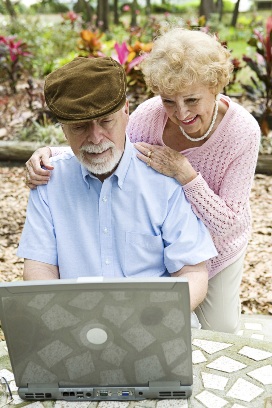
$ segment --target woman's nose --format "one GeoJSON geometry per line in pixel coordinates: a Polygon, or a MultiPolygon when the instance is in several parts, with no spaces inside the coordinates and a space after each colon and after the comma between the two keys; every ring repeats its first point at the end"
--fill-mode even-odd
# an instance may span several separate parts
{"type": "Polygon", "coordinates": [[[176,105],[176,115],[177,119],[181,120],[181,121],[187,118],[188,116],[189,111],[186,105],[184,104],[180,104],[180,103],[176,105]]]}

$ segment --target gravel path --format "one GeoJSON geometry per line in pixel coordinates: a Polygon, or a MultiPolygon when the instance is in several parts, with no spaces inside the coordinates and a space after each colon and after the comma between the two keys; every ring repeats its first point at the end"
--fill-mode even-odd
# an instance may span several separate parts
{"type": "MultiPolygon", "coordinates": [[[[253,217],[253,227],[252,236],[248,248],[245,263],[245,269],[241,288],[242,310],[245,313],[255,313],[268,314],[272,315],[272,204],[272,176],[256,175],[251,195],[251,205],[253,217]]],[[[23,225],[25,216],[25,212],[29,190],[24,186],[24,169],[23,165],[13,165],[5,163],[0,163],[0,200],[1,204],[0,213],[0,281],[8,281],[19,280],[22,278],[23,260],[16,257],[16,251],[23,225]]]]}

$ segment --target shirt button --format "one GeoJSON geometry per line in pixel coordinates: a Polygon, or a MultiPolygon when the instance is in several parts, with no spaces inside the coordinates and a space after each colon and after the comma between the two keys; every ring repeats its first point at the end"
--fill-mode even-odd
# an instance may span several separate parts
{"type": "Polygon", "coordinates": [[[105,227],[103,230],[103,231],[106,235],[108,233],[108,229],[105,227]]]}
{"type": "Polygon", "coordinates": [[[106,259],[105,262],[106,265],[109,265],[110,264],[110,260],[106,259]]]}
{"type": "Polygon", "coordinates": [[[107,202],[107,197],[105,195],[102,199],[103,202],[107,202]]]}

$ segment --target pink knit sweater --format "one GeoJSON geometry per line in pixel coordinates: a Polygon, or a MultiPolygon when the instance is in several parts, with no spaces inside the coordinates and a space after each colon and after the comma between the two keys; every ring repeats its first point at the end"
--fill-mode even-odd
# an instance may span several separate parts
{"type": "MultiPolygon", "coordinates": [[[[229,107],[222,121],[210,138],[200,147],[188,149],[182,152],[188,159],[198,174],[194,180],[183,186],[187,198],[197,216],[202,220],[209,230],[212,236],[218,252],[218,256],[208,261],[207,265],[210,278],[237,260],[245,249],[249,238],[251,227],[251,216],[249,198],[255,170],[260,140],[260,130],[256,121],[244,108],[230,100],[227,96],[220,96],[228,103],[229,107]]],[[[129,136],[132,142],[143,141],[152,144],[163,145],[162,136],[167,119],[160,97],[154,97],[144,102],[131,114],[127,130],[129,136]]],[[[60,153],[60,148],[52,148],[52,155],[60,153]]]]}

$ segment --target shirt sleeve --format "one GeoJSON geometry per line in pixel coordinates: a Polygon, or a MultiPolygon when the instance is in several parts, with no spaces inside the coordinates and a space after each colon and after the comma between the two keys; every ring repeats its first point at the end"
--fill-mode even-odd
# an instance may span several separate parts
{"type": "Polygon", "coordinates": [[[56,239],[55,232],[51,215],[47,202],[46,186],[41,186],[34,190],[31,190],[28,203],[27,210],[26,219],[19,246],[17,253],[17,256],[54,265],[58,265],[58,261],[56,239]]]}
{"type": "Polygon", "coordinates": [[[200,219],[193,212],[190,204],[187,200],[181,187],[178,187],[169,201],[168,212],[162,227],[162,235],[165,247],[164,252],[164,263],[169,273],[174,273],[186,265],[193,265],[207,260],[217,255],[217,252],[210,234],[208,230],[200,219]]]}

